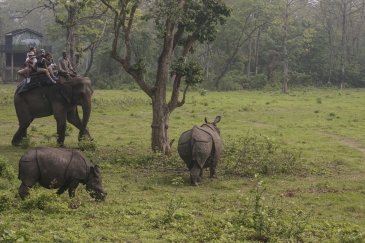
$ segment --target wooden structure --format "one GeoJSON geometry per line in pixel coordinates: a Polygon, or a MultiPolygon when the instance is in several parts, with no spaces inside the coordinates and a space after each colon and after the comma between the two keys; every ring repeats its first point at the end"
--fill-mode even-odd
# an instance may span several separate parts
{"type": "Polygon", "coordinates": [[[42,34],[27,28],[24,29],[20,29],[14,30],[5,34],[5,44],[0,45],[0,52],[3,56],[4,63],[0,64],[3,65],[2,69],[3,71],[1,75],[3,82],[13,82],[18,80],[19,78],[17,74],[18,70],[24,67],[24,63],[26,58],[26,54],[30,47],[35,47],[39,50],[41,48],[51,52],[51,46],[45,45],[45,41],[42,34]]]}

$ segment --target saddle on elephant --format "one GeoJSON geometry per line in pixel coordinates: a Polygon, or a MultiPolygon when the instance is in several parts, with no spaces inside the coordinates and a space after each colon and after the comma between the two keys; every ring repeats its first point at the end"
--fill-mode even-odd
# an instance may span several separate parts
{"type": "Polygon", "coordinates": [[[25,92],[27,92],[33,89],[43,87],[59,84],[64,85],[62,84],[73,83],[74,78],[82,78],[82,77],[76,74],[70,74],[64,71],[58,69],[57,74],[57,82],[49,78],[49,76],[42,72],[33,71],[29,76],[29,77],[23,79],[18,85],[16,90],[16,94],[21,94],[25,92]]]}
{"type": "Polygon", "coordinates": [[[55,83],[52,82],[48,77],[48,76],[43,73],[34,72],[30,74],[28,78],[24,78],[18,85],[16,90],[16,94],[21,94],[25,92],[29,91],[36,88],[54,85],[55,83]]]}

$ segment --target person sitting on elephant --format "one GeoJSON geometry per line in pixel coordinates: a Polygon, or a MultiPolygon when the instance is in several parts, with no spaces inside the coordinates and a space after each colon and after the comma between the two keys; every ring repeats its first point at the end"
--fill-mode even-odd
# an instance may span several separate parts
{"type": "Polygon", "coordinates": [[[36,49],[35,47],[31,47],[28,52],[27,55],[24,65],[25,65],[25,68],[22,69],[17,72],[18,74],[19,75],[27,79],[28,84],[30,80],[29,76],[32,71],[35,71],[35,65],[36,61],[37,61],[35,57],[36,49]]]}
{"type": "Polygon", "coordinates": [[[72,66],[70,61],[67,56],[67,52],[65,51],[62,52],[62,57],[58,59],[59,65],[59,71],[66,73],[67,76],[75,76],[78,74],[74,70],[72,66]]]}
{"type": "Polygon", "coordinates": [[[56,75],[56,73],[54,69],[56,68],[56,65],[53,60],[51,53],[47,52],[46,51],[44,58],[45,58],[44,62],[45,61],[46,68],[47,68],[49,72],[53,79],[57,81],[59,79],[56,75]]]}
{"type": "Polygon", "coordinates": [[[52,81],[50,82],[56,83],[55,79],[56,79],[55,77],[51,77],[51,75],[47,67],[47,61],[45,57],[46,53],[44,49],[41,49],[41,54],[38,58],[37,63],[37,72],[39,73],[43,73],[47,75],[47,77],[52,81]]]}

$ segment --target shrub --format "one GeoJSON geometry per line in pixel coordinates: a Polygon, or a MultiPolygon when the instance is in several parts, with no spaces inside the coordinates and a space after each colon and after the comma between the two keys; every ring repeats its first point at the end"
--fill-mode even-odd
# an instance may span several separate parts
{"type": "Polygon", "coordinates": [[[15,177],[15,172],[13,168],[6,159],[0,156],[0,177],[3,178],[10,180],[14,179],[15,177]]]}
{"type": "Polygon", "coordinates": [[[305,215],[302,210],[296,209],[290,210],[282,208],[276,205],[272,206],[265,205],[265,198],[264,196],[266,189],[262,180],[258,179],[254,189],[251,192],[250,197],[245,200],[242,207],[232,219],[232,223],[236,230],[237,239],[242,240],[242,239],[266,242],[270,240],[274,242],[284,240],[290,242],[303,242],[302,238],[306,227],[308,224],[308,215],[305,215]]]}
{"type": "Polygon", "coordinates": [[[262,89],[267,85],[267,79],[266,75],[262,74],[258,74],[258,75],[247,77],[248,76],[243,76],[241,79],[240,83],[243,89],[257,90],[262,89]]]}
{"type": "Polygon", "coordinates": [[[11,204],[11,199],[9,195],[5,194],[1,195],[0,196],[0,212],[4,211],[10,208],[11,204]]]}
{"type": "Polygon", "coordinates": [[[95,151],[97,147],[95,142],[93,140],[87,139],[81,139],[78,143],[79,149],[82,151],[95,151]]]}
{"type": "Polygon", "coordinates": [[[268,175],[283,174],[301,174],[306,171],[301,163],[303,162],[300,157],[300,153],[290,151],[287,149],[282,147],[269,138],[259,135],[252,135],[254,136],[246,135],[248,136],[234,140],[230,143],[225,145],[225,151],[222,157],[222,166],[225,173],[243,176],[252,176],[256,174],[268,175]]]}
{"type": "Polygon", "coordinates": [[[21,204],[21,208],[26,211],[32,210],[36,210],[36,209],[44,211],[48,213],[57,213],[61,211],[62,210],[67,210],[68,206],[67,203],[61,201],[61,198],[56,195],[57,194],[51,193],[47,193],[37,192],[33,189],[32,192],[21,204]]]}
{"type": "Polygon", "coordinates": [[[21,142],[21,145],[20,145],[22,149],[26,149],[30,147],[32,144],[31,139],[28,135],[28,137],[24,137],[21,142]]]}

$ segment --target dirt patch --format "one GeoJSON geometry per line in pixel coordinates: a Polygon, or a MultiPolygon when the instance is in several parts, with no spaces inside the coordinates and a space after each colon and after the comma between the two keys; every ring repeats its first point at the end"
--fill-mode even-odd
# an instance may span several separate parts
{"type": "Polygon", "coordinates": [[[342,189],[327,187],[309,187],[311,188],[303,189],[290,189],[281,194],[286,197],[296,197],[302,194],[307,193],[319,194],[326,193],[340,193],[353,192],[357,192],[360,190],[352,189],[342,189]]]}
{"type": "Polygon", "coordinates": [[[365,155],[365,146],[360,143],[360,142],[356,140],[351,138],[345,137],[339,135],[326,132],[324,134],[336,140],[342,144],[352,148],[361,152],[365,155]]]}

